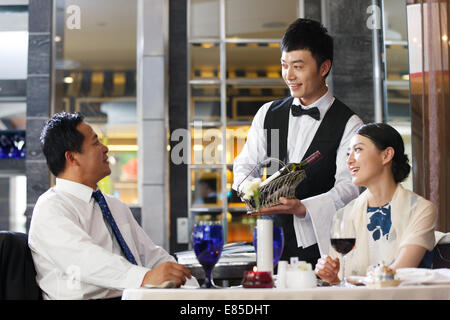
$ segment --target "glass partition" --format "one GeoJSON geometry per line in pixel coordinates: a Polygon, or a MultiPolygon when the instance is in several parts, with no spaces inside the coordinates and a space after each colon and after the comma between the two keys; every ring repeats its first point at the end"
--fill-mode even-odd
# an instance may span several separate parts
{"type": "Polygon", "coordinates": [[[92,125],[102,141],[109,149],[109,161],[113,173],[98,183],[102,191],[115,196],[128,204],[135,205],[139,203],[137,188],[137,122],[136,99],[136,40],[137,28],[136,23],[123,23],[123,21],[137,21],[137,2],[118,0],[68,0],[58,3],[54,43],[56,48],[55,67],[55,112],[65,111],[78,112],[84,115],[87,122],[92,125]],[[79,16],[74,16],[74,24],[67,23],[65,13],[69,5],[78,9],[79,16]],[[78,17],[80,24],[75,23],[78,17]]]}
{"type": "Polygon", "coordinates": [[[192,184],[191,189],[192,201],[191,201],[193,210],[196,212],[201,213],[200,208],[206,207],[219,209],[216,213],[221,211],[222,200],[220,196],[221,195],[216,192],[221,189],[221,168],[203,168],[199,167],[191,170],[192,179],[191,177],[192,184]]]}
{"type": "MultiPolygon", "coordinates": [[[[413,165],[412,156],[411,133],[411,114],[410,99],[408,42],[406,8],[406,1],[383,1],[383,31],[384,53],[384,70],[385,74],[384,85],[384,121],[388,123],[398,130],[402,136],[405,144],[405,151],[409,158],[411,166],[413,165]]],[[[408,189],[413,190],[412,179],[412,174],[403,183],[408,189]]]]}
{"type": "Polygon", "coordinates": [[[188,4],[188,36],[189,90],[188,126],[191,134],[189,173],[188,177],[189,199],[189,216],[192,223],[200,219],[215,219],[223,221],[227,241],[251,241],[254,219],[246,214],[245,206],[231,187],[233,182],[233,161],[242,149],[253,117],[259,108],[265,103],[289,94],[289,90],[285,87],[281,78],[280,59],[281,55],[279,41],[286,27],[298,16],[299,0],[285,0],[282,6],[273,1],[249,0],[244,1],[224,0],[209,1],[205,0],[190,0],[188,4]],[[216,196],[214,204],[199,201],[199,195],[209,184],[213,184],[216,196]],[[205,182],[206,176],[213,176],[208,183],[205,182]]]}
{"type": "Polygon", "coordinates": [[[299,15],[299,0],[284,0],[281,5],[280,2],[267,0],[248,0],[244,1],[238,0],[225,0],[226,14],[225,20],[226,32],[226,36],[229,38],[260,39],[277,39],[281,38],[285,30],[291,22],[295,20],[299,15]]]}
{"type": "Polygon", "coordinates": [[[218,19],[219,15],[219,0],[191,0],[190,2],[189,9],[190,13],[188,19],[189,19],[189,23],[190,39],[210,38],[217,39],[220,37],[220,20],[218,19]]]}
{"type": "Polygon", "coordinates": [[[23,5],[23,0],[19,6],[12,1],[3,1],[0,5],[0,191],[0,230],[6,230],[26,233],[26,218],[25,213],[27,205],[27,179],[25,175],[26,136],[26,98],[29,36],[28,31],[28,5],[23,5]]]}
{"type": "MultiPolygon", "coordinates": [[[[239,80],[235,81],[236,84],[231,84],[227,85],[227,120],[230,126],[242,125],[244,130],[252,121],[253,117],[262,105],[266,103],[289,95],[289,89],[282,83],[281,79],[275,78],[272,85],[256,84],[252,84],[250,81],[246,84],[239,80]],[[279,80],[278,84],[275,83],[279,80]]],[[[266,77],[261,77],[263,81],[266,80],[272,81],[273,80],[266,77]]]]}
{"type": "Polygon", "coordinates": [[[259,43],[227,43],[226,49],[227,63],[227,71],[229,79],[236,78],[258,78],[281,79],[280,66],[280,59],[281,53],[279,43],[267,43],[261,42],[259,43]]]}
{"type": "Polygon", "coordinates": [[[218,43],[205,42],[203,43],[195,43],[191,44],[190,52],[191,60],[191,79],[215,79],[219,79],[219,74],[220,54],[219,47],[218,43]]]}
{"type": "MultiPolygon", "coordinates": [[[[331,1],[309,1],[287,0],[282,3],[269,0],[218,0],[214,1],[190,0],[188,4],[188,66],[189,70],[188,85],[188,126],[191,133],[197,130],[197,140],[207,129],[216,128],[215,161],[208,163],[200,160],[208,146],[191,137],[189,171],[201,165],[203,170],[216,170],[217,194],[221,201],[218,205],[221,210],[204,205],[203,212],[216,212],[215,216],[221,215],[228,242],[238,239],[251,239],[250,231],[243,227],[254,220],[247,216],[245,206],[231,187],[233,182],[233,161],[242,149],[253,117],[263,104],[290,95],[281,77],[280,58],[280,40],[288,25],[303,13],[313,13],[316,20],[319,15],[332,35],[371,17],[369,8],[371,4],[355,6],[363,17],[348,17],[351,21],[342,28],[336,28],[336,19],[344,19],[346,9],[331,1]],[[338,11],[334,17],[332,9],[338,11]]],[[[411,128],[410,121],[408,53],[406,29],[406,1],[380,1],[381,24],[379,30],[382,51],[378,53],[382,56],[381,70],[374,70],[370,67],[366,77],[373,77],[370,71],[381,74],[383,82],[382,103],[383,121],[391,124],[400,131],[405,142],[406,151],[411,158],[411,128]]],[[[188,175],[189,195],[199,179],[198,175],[188,175]]],[[[351,51],[338,41],[335,45],[335,50],[346,54],[359,54],[351,51]]],[[[191,196],[188,203],[191,220],[195,200],[191,196]]],[[[370,41],[371,31],[364,30],[366,39],[370,41]]],[[[335,78],[348,78],[341,71],[335,78]]],[[[328,80],[333,91],[333,73],[328,80]]],[[[352,41],[361,41],[352,33],[352,41]]],[[[410,177],[405,183],[411,190],[410,177]]],[[[342,39],[342,34],[337,34],[335,39],[342,39]]],[[[199,203],[194,210],[199,211],[199,203]]]]}
{"type": "Polygon", "coordinates": [[[191,85],[190,104],[191,107],[190,112],[190,119],[191,123],[194,121],[215,122],[219,122],[221,117],[220,96],[220,87],[217,85],[209,85],[206,84],[202,85],[191,85]]]}

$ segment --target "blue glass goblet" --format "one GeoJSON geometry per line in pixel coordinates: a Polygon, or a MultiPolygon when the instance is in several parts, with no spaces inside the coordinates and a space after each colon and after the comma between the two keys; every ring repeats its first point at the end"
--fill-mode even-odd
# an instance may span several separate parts
{"type": "MultiPolygon", "coordinates": [[[[276,266],[281,256],[283,250],[284,244],[284,236],[282,228],[283,227],[275,226],[273,228],[273,262],[274,266],[276,266]]],[[[257,253],[257,227],[254,228],[253,237],[253,243],[255,250],[256,255],[257,253]]]]}
{"type": "Polygon", "coordinates": [[[205,280],[201,288],[218,288],[214,283],[212,277],[212,271],[215,265],[218,261],[222,252],[224,243],[223,230],[222,225],[212,222],[203,222],[194,226],[192,236],[194,250],[198,260],[205,272],[205,280]]]}

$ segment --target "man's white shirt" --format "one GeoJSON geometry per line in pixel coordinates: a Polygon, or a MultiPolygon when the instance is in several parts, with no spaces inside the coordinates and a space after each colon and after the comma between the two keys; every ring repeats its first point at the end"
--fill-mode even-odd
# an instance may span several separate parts
{"type": "Polygon", "coordinates": [[[146,273],[151,269],[164,262],[177,261],[162,248],[154,244],[144,231],[135,220],[127,205],[114,197],[104,194],[107,203],[120,231],[136,260],[138,265],[131,264],[123,255],[120,247],[114,235],[105,221],[99,205],[92,196],[93,189],[87,186],[67,180],[56,178],[56,186],[51,188],[39,197],[34,209],[29,232],[29,246],[31,250],[37,273],[37,282],[42,290],[45,299],[96,299],[116,297],[121,295],[121,291],[127,288],[139,288],[146,273]]]}
{"type": "MultiPolygon", "coordinates": [[[[355,132],[363,123],[357,115],[353,115],[347,122],[336,156],[336,170],[334,187],[330,191],[310,198],[300,199],[307,209],[305,217],[301,218],[294,215],[293,221],[298,247],[308,247],[318,242],[320,254],[327,254],[329,246],[329,231],[333,214],[359,195],[359,190],[351,181],[351,175],[346,166],[348,148],[351,139],[355,132]]],[[[320,120],[318,121],[307,115],[295,117],[289,112],[289,120],[287,146],[287,163],[297,163],[301,162],[313,139],[326,113],[333,103],[335,99],[329,89],[322,97],[308,106],[303,106],[298,98],[294,99],[293,104],[300,105],[305,109],[316,107],[320,110],[320,120]]],[[[247,141],[241,152],[235,160],[233,168],[234,176],[233,190],[241,189],[241,183],[256,165],[267,159],[267,153],[266,136],[264,130],[264,122],[267,112],[273,101],[265,104],[259,109],[254,118],[247,136],[247,141]]],[[[246,179],[260,177],[261,173],[256,170],[246,179]]]]}

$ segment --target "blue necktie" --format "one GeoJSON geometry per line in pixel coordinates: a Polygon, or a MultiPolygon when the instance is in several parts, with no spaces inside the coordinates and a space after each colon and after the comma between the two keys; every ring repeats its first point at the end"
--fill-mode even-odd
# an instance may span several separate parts
{"type": "Polygon", "coordinates": [[[134,257],[124,239],[113,217],[107,204],[105,199],[100,190],[93,192],[92,196],[98,203],[104,216],[108,222],[112,229],[124,253],[127,260],[133,264],[137,265],[136,261],[134,257]]]}

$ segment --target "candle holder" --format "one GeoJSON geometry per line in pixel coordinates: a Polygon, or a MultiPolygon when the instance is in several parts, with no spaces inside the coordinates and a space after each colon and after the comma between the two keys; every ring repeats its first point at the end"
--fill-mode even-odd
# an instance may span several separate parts
{"type": "Polygon", "coordinates": [[[243,287],[246,288],[273,288],[274,284],[271,272],[265,271],[257,271],[256,267],[254,267],[252,271],[247,271],[244,273],[244,277],[242,283],[243,287]]]}

